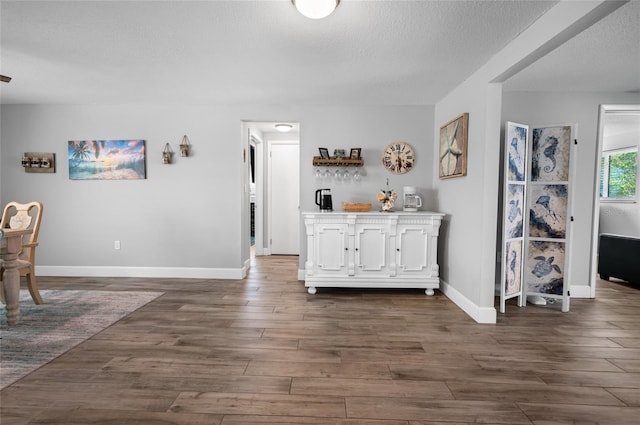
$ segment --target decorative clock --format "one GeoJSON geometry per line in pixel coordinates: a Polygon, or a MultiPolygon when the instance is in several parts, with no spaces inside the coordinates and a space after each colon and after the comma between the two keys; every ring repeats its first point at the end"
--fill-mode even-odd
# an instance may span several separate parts
{"type": "Polygon", "coordinates": [[[411,145],[405,142],[392,142],[383,149],[381,157],[382,163],[387,170],[395,174],[403,174],[411,170],[415,161],[415,154],[411,145]]]}

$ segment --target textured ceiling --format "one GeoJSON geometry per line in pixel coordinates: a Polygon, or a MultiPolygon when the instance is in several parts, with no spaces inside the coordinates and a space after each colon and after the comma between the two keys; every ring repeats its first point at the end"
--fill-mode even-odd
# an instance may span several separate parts
{"type": "Polygon", "coordinates": [[[640,1],[634,0],[626,4],[519,73],[504,84],[504,90],[544,91],[582,91],[621,92],[640,92],[640,1]]]}
{"type": "MultiPolygon", "coordinates": [[[[1,85],[1,103],[106,104],[140,103],[339,105],[433,105],[556,3],[541,1],[371,1],[343,0],[337,10],[326,19],[315,21],[299,15],[289,0],[263,1],[73,1],[1,1],[0,73],[13,77],[12,83],[1,85]]],[[[597,74],[600,68],[571,70],[558,75],[557,66],[566,56],[560,49],[548,56],[561,55],[546,62],[546,58],[507,82],[509,90],[552,87],[563,83],[558,77],[595,88],[588,80],[596,77],[599,85],[610,79],[597,74]],[[576,81],[575,74],[584,72],[584,80],[576,81]]],[[[624,47],[633,54],[613,63],[626,71],[638,56],[638,4],[614,11],[626,28],[616,32],[616,40],[625,39],[624,46],[607,46],[613,55],[624,47]]],[[[570,59],[582,65],[591,59],[579,56],[584,47],[574,47],[570,59]]],[[[615,79],[617,89],[633,83],[627,75],[615,79]]],[[[596,37],[610,30],[605,24],[596,37]]]]}

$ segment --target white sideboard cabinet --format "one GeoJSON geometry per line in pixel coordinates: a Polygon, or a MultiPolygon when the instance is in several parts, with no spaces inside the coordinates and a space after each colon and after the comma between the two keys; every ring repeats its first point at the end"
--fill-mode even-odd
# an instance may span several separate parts
{"type": "Polygon", "coordinates": [[[363,213],[343,212],[309,212],[302,214],[306,230],[307,248],[307,259],[305,263],[305,285],[308,289],[309,294],[315,294],[318,287],[389,288],[424,288],[427,295],[434,295],[434,289],[439,288],[439,267],[437,263],[437,246],[440,225],[444,214],[433,212],[367,212],[363,213]]]}

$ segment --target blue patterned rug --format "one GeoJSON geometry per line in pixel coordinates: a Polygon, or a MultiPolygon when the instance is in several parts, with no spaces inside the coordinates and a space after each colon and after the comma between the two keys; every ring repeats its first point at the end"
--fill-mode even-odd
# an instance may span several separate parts
{"type": "Polygon", "coordinates": [[[35,306],[27,290],[20,290],[20,322],[16,325],[8,328],[6,320],[6,309],[3,304],[0,309],[0,390],[52,360],[139,308],[163,294],[162,292],[128,292],[73,290],[44,290],[40,292],[45,303],[35,306]]]}

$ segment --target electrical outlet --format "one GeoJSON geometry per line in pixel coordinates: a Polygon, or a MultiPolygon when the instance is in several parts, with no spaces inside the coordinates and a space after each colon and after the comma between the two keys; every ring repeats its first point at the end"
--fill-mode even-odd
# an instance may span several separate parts
{"type": "Polygon", "coordinates": [[[116,250],[120,250],[121,248],[121,244],[120,240],[115,240],[114,243],[114,249],[116,250]]]}

